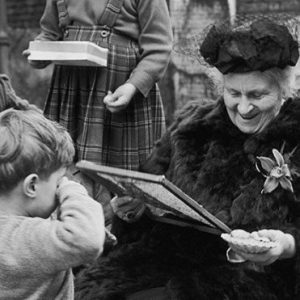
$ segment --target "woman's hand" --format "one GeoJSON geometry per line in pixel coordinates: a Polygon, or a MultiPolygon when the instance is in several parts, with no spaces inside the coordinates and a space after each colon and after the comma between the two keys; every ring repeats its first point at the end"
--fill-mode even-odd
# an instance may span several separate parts
{"type": "Polygon", "coordinates": [[[52,61],[36,60],[32,60],[28,59],[28,58],[30,54],[30,50],[28,49],[27,49],[22,52],[22,55],[27,58],[29,64],[34,68],[38,69],[42,69],[49,65],[51,62],[52,61]]]}
{"type": "Polygon", "coordinates": [[[264,252],[260,253],[250,253],[242,250],[241,247],[237,247],[233,244],[229,244],[231,249],[237,254],[246,260],[254,262],[258,264],[264,265],[268,265],[274,262],[279,259],[292,258],[295,254],[295,240],[293,236],[289,234],[284,233],[279,230],[261,230],[256,232],[248,233],[244,231],[238,230],[233,230],[230,234],[234,237],[238,237],[242,234],[244,238],[249,238],[253,237],[258,238],[266,238],[275,243],[275,246],[264,252]]]}
{"type": "Polygon", "coordinates": [[[112,199],[110,203],[113,211],[119,218],[127,222],[131,223],[136,221],[141,217],[144,212],[146,207],[144,203],[139,199],[128,196],[118,197],[117,196],[112,199]]]}
{"type": "Polygon", "coordinates": [[[125,83],[116,89],[114,93],[113,93],[109,91],[107,95],[105,96],[103,101],[106,106],[106,107],[111,113],[115,113],[124,110],[129,104],[132,98],[136,92],[137,90],[135,86],[129,83],[125,83]]]}

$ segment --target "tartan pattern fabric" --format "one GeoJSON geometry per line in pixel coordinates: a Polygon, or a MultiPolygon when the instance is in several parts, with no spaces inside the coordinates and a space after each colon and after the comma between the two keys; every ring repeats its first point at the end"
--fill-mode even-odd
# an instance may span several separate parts
{"type": "Polygon", "coordinates": [[[113,91],[118,87],[126,82],[139,59],[139,49],[135,43],[110,31],[107,37],[103,37],[101,32],[108,29],[102,26],[85,27],[75,26],[67,26],[65,40],[71,40],[90,41],[109,49],[107,68],[97,67],[67,66],[55,66],[50,86],[48,97],[45,104],[44,112],[47,117],[64,125],[70,133],[75,143],[76,151],[76,160],[83,159],[106,165],[129,169],[137,169],[140,163],[144,161],[151,150],[155,141],[160,138],[165,129],[165,120],[161,98],[156,84],[145,99],[139,92],[135,95],[128,107],[123,111],[112,114],[104,106],[103,99],[109,90],[113,91]]]}

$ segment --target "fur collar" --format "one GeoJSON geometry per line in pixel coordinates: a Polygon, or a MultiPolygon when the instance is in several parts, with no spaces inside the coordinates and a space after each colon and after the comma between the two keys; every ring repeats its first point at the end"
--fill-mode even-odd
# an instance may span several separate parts
{"type": "Polygon", "coordinates": [[[228,224],[240,226],[242,224],[266,224],[266,218],[274,218],[270,223],[274,226],[273,221],[286,218],[287,211],[281,216],[275,213],[268,211],[267,206],[280,205],[292,207],[300,194],[300,183],[299,178],[294,182],[295,195],[278,187],[272,194],[261,194],[265,178],[256,169],[257,156],[266,156],[272,158],[272,149],[282,150],[284,154],[292,152],[295,147],[299,147],[290,161],[292,167],[300,171],[300,100],[289,100],[284,103],[278,116],[268,125],[263,132],[253,135],[244,134],[231,122],[228,116],[222,98],[218,103],[204,107],[193,104],[188,107],[178,115],[176,126],[171,129],[171,140],[173,152],[171,165],[166,176],[175,184],[197,201],[201,202],[209,211],[228,224]]]}
{"type": "MultiPolygon", "coordinates": [[[[203,107],[198,104],[192,103],[182,112],[178,116],[178,122],[176,127],[171,134],[175,140],[189,140],[191,136],[197,137],[204,142],[210,138],[225,140],[245,141],[245,152],[251,154],[257,154],[261,155],[264,153],[257,153],[259,145],[263,144],[267,144],[280,150],[283,143],[295,146],[300,142],[300,99],[289,99],[285,102],[276,118],[266,127],[264,131],[253,135],[244,134],[232,123],[227,114],[223,99],[221,98],[216,103],[207,105],[203,107]]],[[[199,149],[194,149],[197,153],[199,149]]]]}

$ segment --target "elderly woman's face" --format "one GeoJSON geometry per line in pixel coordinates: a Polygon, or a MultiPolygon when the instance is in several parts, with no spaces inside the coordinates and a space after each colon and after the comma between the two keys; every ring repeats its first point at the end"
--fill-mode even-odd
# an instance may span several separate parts
{"type": "Polygon", "coordinates": [[[229,116],[232,122],[243,132],[249,134],[260,132],[276,116],[280,109],[281,105],[281,100],[280,91],[277,84],[273,82],[271,78],[267,77],[261,72],[248,72],[250,73],[236,74],[229,74],[224,76],[224,101],[229,116]]]}

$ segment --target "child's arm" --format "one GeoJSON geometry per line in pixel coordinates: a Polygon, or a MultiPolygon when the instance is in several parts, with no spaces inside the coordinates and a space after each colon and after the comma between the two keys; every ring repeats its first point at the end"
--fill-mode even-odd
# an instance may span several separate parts
{"type": "MultiPolygon", "coordinates": [[[[47,0],[43,15],[40,21],[41,33],[34,40],[47,41],[52,41],[61,40],[63,33],[59,26],[59,21],[56,1],[51,0],[47,0]]],[[[42,69],[49,65],[52,61],[34,61],[28,60],[29,64],[34,68],[38,69],[42,69]]],[[[23,51],[22,55],[28,58],[31,50],[27,49],[23,51]]]]}
{"type": "Polygon", "coordinates": [[[127,107],[137,90],[135,86],[133,84],[129,83],[125,83],[116,89],[114,93],[113,94],[110,90],[108,93],[104,98],[103,101],[109,111],[113,113],[118,112],[125,109],[127,107]]]}
{"type": "Polygon", "coordinates": [[[89,197],[84,187],[79,184],[66,179],[58,190],[58,194],[61,204],[58,211],[58,220],[35,218],[25,218],[14,227],[7,230],[8,235],[5,241],[10,248],[8,252],[8,261],[14,261],[14,267],[15,272],[20,271],[20,273],[51,274],[90,262],[98,257],[102,253],[105,236],[104,218],[101,205],[89,197]]]}
{"type": "Polygon", "coordinates": [[[138,41],[141,55],[138,65],[136,66],[127,82],[119,87],[112,93],[111,92],[104,98],[104,102],[108,110],[109,110],[113,113],[118,112],[126,108],[137,91],[141,93],[146,97],[153,85],[161,79],[169,62],[171,49],[172,49],[172,33],[171,22],[166,2],[161,0],[138,0],[137,4],[138,20],[141,30],[138,41]]]}
{"type": "Polygon", "coordinates": [[[57,6],[57,1],[51,0],[47,0],[43,15],[42,16],[40,20],[41,33],[34,39],[37,40],[54,41],[62,39],[63,33],[63,32],[59,26],[59,22],[57,6]]]}
{"type": "Polygon", "coordinates": [[[158,0],[137,0],[137,5],[138,19],[141,31],[138,40],[141,53],[140,61],[132,73],[128,82],[132,84],[146,97],[153,85],[161,79],[165,71],[170,59],[170,55],[172,48],[172,29],[171,22],[166,1],[158,0]]]}

